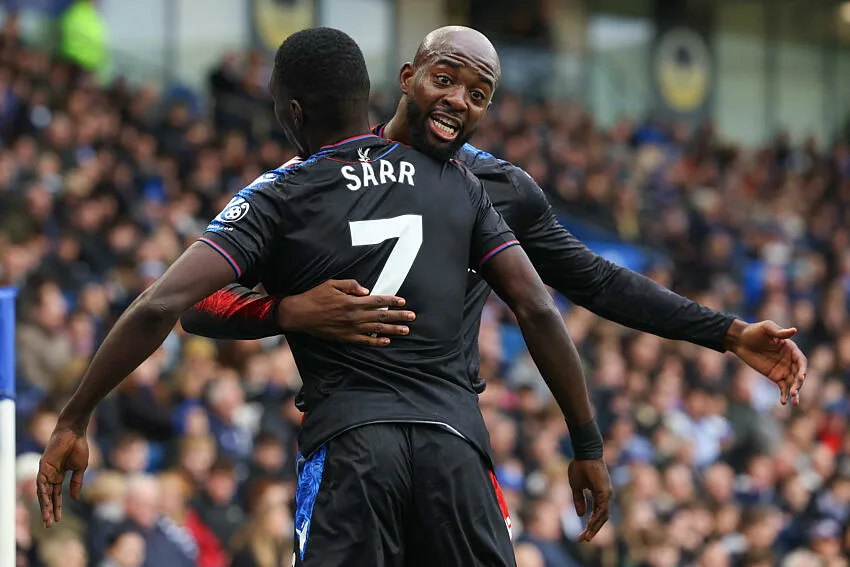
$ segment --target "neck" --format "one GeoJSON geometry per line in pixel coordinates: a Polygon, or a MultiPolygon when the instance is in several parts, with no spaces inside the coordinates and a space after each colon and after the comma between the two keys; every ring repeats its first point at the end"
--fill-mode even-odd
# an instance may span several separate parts
{"type": "Polygon", "coordinates": [[[370,133],[368,114],[364,114],[343,125],[330,128],[317,128],[315,132],[307,136],[307,145],[306,150],[308,155],[312,155],[319,151],[323,146],[331,145],[345,139],[361,135],[370,133]]]}
{"type": "Polygon", "coordinates": [[[400,142],[407,145],[411,145],[411,140],[409,128],[407,126],[407,113],[406,98],[402,97],[398,105],[396,113],[390,121],[386,124],[383,135],[386,138],[400,142]]]}

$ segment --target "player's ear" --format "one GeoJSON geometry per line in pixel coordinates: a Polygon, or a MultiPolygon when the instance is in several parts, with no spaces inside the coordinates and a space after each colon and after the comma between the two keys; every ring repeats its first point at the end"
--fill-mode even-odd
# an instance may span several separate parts
{"type": "Polygon", "coordinates": [[[411,62],[405,62],[400,71],[399,78],[399,83],[400,89],[404,95],[408,94],[410,87],[411,82],[415,74],[415,70],[411,62]]]}
{"type": "Polygon", "coordinates": [[[303,109],[300,104],[297,100],[293,99],[289,101],[290,105],[290,110],[292,118],[293,124],[296,130],[300,130],[302,128],[304,120],[303,109]]]}

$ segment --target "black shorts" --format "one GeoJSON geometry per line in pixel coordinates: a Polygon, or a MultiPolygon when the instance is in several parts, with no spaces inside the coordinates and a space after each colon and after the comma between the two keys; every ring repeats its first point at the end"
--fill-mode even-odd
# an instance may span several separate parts
{"type": "Polygon", "coordinates": [[[494,475],[486,460],[469,442],[437,425],[406,423],[384,423],[361,426],[339,435],[306,459],[299,457],[295,528],[295,565],[331,567],[515,567],[508,512],[494,475]]]}

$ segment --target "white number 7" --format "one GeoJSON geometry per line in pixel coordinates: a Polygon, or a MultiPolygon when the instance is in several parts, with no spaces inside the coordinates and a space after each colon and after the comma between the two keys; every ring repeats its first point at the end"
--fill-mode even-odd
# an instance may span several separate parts
{"type": "Polygon", "coordinates": [[[395,295],[406,278],[414,262],[422,243],[422,215],[402,215],[395,218],[349,222],[353,246],[375,245],[392,238],[399,238],[390,254],[385,265],[371,291],[371,295],[395,295]]]}

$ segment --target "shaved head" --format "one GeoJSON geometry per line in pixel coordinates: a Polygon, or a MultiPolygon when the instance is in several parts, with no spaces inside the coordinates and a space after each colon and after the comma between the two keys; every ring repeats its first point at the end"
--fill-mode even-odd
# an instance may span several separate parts
{"type": "Polygon", "coordinates": [[[443,55],[460,54],[478,61],[492,70],[495,82],[494,87],[499,81],[501,74],[499,57],[495,48],[487,37],[479,31],[463,26],[445,26],[432,31],[423,40],[418,47],[413,64],[418,67],[443,55]]]}
{"type": "Polygon", "coordinates": [[[387,136],[409,144],[417,149],[438,159],[450,159],[471,137],[490,104],[501,75],[499,58],[495,48],[485,35],[470,28],[459,26],[448,26],[434,30],[424,38],[417,51],[413,62],[405,63],[400,72],[399,81],[403,95],[397,112],[384,131],[387,136]]]}

